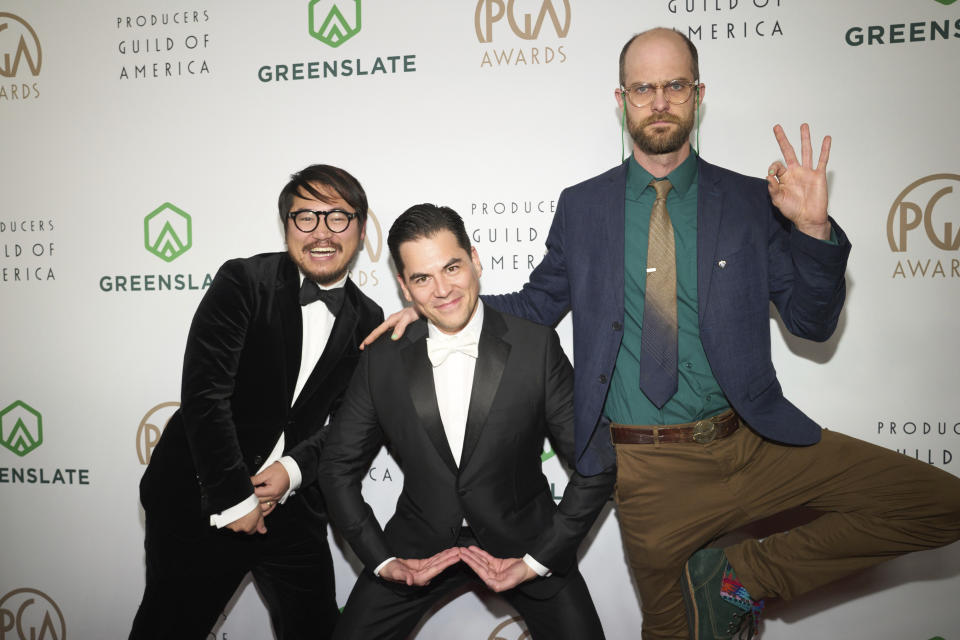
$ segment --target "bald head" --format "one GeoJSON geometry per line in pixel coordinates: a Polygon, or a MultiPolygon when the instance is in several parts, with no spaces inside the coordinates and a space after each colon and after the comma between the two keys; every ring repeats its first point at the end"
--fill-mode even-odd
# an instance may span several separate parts
{"type": "Polygon", "coordinates": [[[691,75],[690,80],[699,80],[699,73],[698,52],[692,41],[680,32],[672,29],[658,27],[636,34],[627,41],[621,51],[619,59],[619,86],[626,86],[627,80],[627,69],[628,58],[635,58],[635,54],[642,49],[645,54],[649,48],[654,47],[663,52],[664,55],[676,55],[682,57],[688,65],[691,75]],[[680,45],[675,47],[671,45],[680,45]]]}

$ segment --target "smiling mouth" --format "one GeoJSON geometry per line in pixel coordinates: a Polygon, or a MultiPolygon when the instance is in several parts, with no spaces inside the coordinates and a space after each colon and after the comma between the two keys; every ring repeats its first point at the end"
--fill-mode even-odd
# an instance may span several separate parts
{"type": "Polygon", "coordinates": [[[459,302],[461,298],[460,295],[454,299],[435,305],[435,308],[441,311],[447,311],[455,307],[459,302]]]}
{"type": "Polygon", "coordinates": [[[309,249],[308,252],[311,257],[330,257],[336,253],[336,248],[332,247],[324,246],[319,247],[314,247],[309,249]]]}

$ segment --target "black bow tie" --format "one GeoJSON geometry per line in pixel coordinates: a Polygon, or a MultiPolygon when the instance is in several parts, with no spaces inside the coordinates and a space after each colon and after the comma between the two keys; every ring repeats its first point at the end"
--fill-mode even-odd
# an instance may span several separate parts
{"type": "Polygon", "coordinates": [[[300,305],[307,305],[318,300],[322,301],[333,315],[336,316],[340,310],[342,306],[344,298],[344,287],[338,287],[331,289],[322,289],[314,282],[308,279],[304,278],[299,291],[299,301],[300,305]]]}

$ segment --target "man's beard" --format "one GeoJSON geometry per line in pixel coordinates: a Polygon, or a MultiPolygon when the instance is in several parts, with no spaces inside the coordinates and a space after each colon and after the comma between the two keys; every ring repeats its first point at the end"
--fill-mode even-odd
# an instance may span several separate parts
{"type": "Polygon", "coordinates": [[[643,152],[650,155],[656,155],[674,152],[678,150],[688,143],[689,137],[694,125],[694,117],[692,111],[686,121],[671,114],[653,114],[639,123],[632,121],[628,111],[627,116],[628,128],[631,136],[638,148],[643,152]],[[671,131],[666,133],[650,135],[645,130],[648,125],[654,122],[670,122],[680,125],[671,131]]]}

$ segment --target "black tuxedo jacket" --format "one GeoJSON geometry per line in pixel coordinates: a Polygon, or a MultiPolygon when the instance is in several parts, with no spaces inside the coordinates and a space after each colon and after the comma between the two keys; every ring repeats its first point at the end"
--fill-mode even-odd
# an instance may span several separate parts
{"type": "Polygon", "coordinates": [[[366,350],[328,436],[319,467],[320,481],[332,520],[370,571],[388,557],[425,558],[454,545],[465,516],[481,546],[496,557],[521,557],[527,552],[559,576],[522,585],[529,591],[547,583],[562,587],[562,575],[575,568],[576,550],[610,493],[615,475],[611,471],[588,478],[574,472],[558,506],[540,466],[544,439],[549,433],[555,451],[573,466],[573,374],[554,330],[485,307],[460,466],[455,463],[442,424],[426,347],[427,327],[423,319],[409,326],[401,340],[380,339],[366,350]],[[362,475],[382,443],[386,443],[404,473],[404,486],[392,518],[383,530],[361,495],[362,475]]]}
{"type": "MultiPolygon", "coordinates": [[[[359,360],[359,343],[383,318],[382,310],[348,279],[345,285],[345,299],[322,355],[295,404],[291,402],[300,367],[302,344],[302,319],[298,296],[300,282],[298,269],[286,253],[271,253],[227,261],[220,269],[196,310],[188,337],[183,368],[181,406],[167,424],[141,482],[141,500],[146,509],[206,517],[240,503],[254,492],[250,480],[268,456],[282,432],[285,436],[285,449],[304,471],[316,469],[319,446],[294,451],[297,444],[314,435],[319,443],[327,416],[335,411],[359,360]]],[[[322,496],[316,486],[309,485],[312,474],[305,477],[298,494],[316,514],[324,515],[322,496]]]]}

